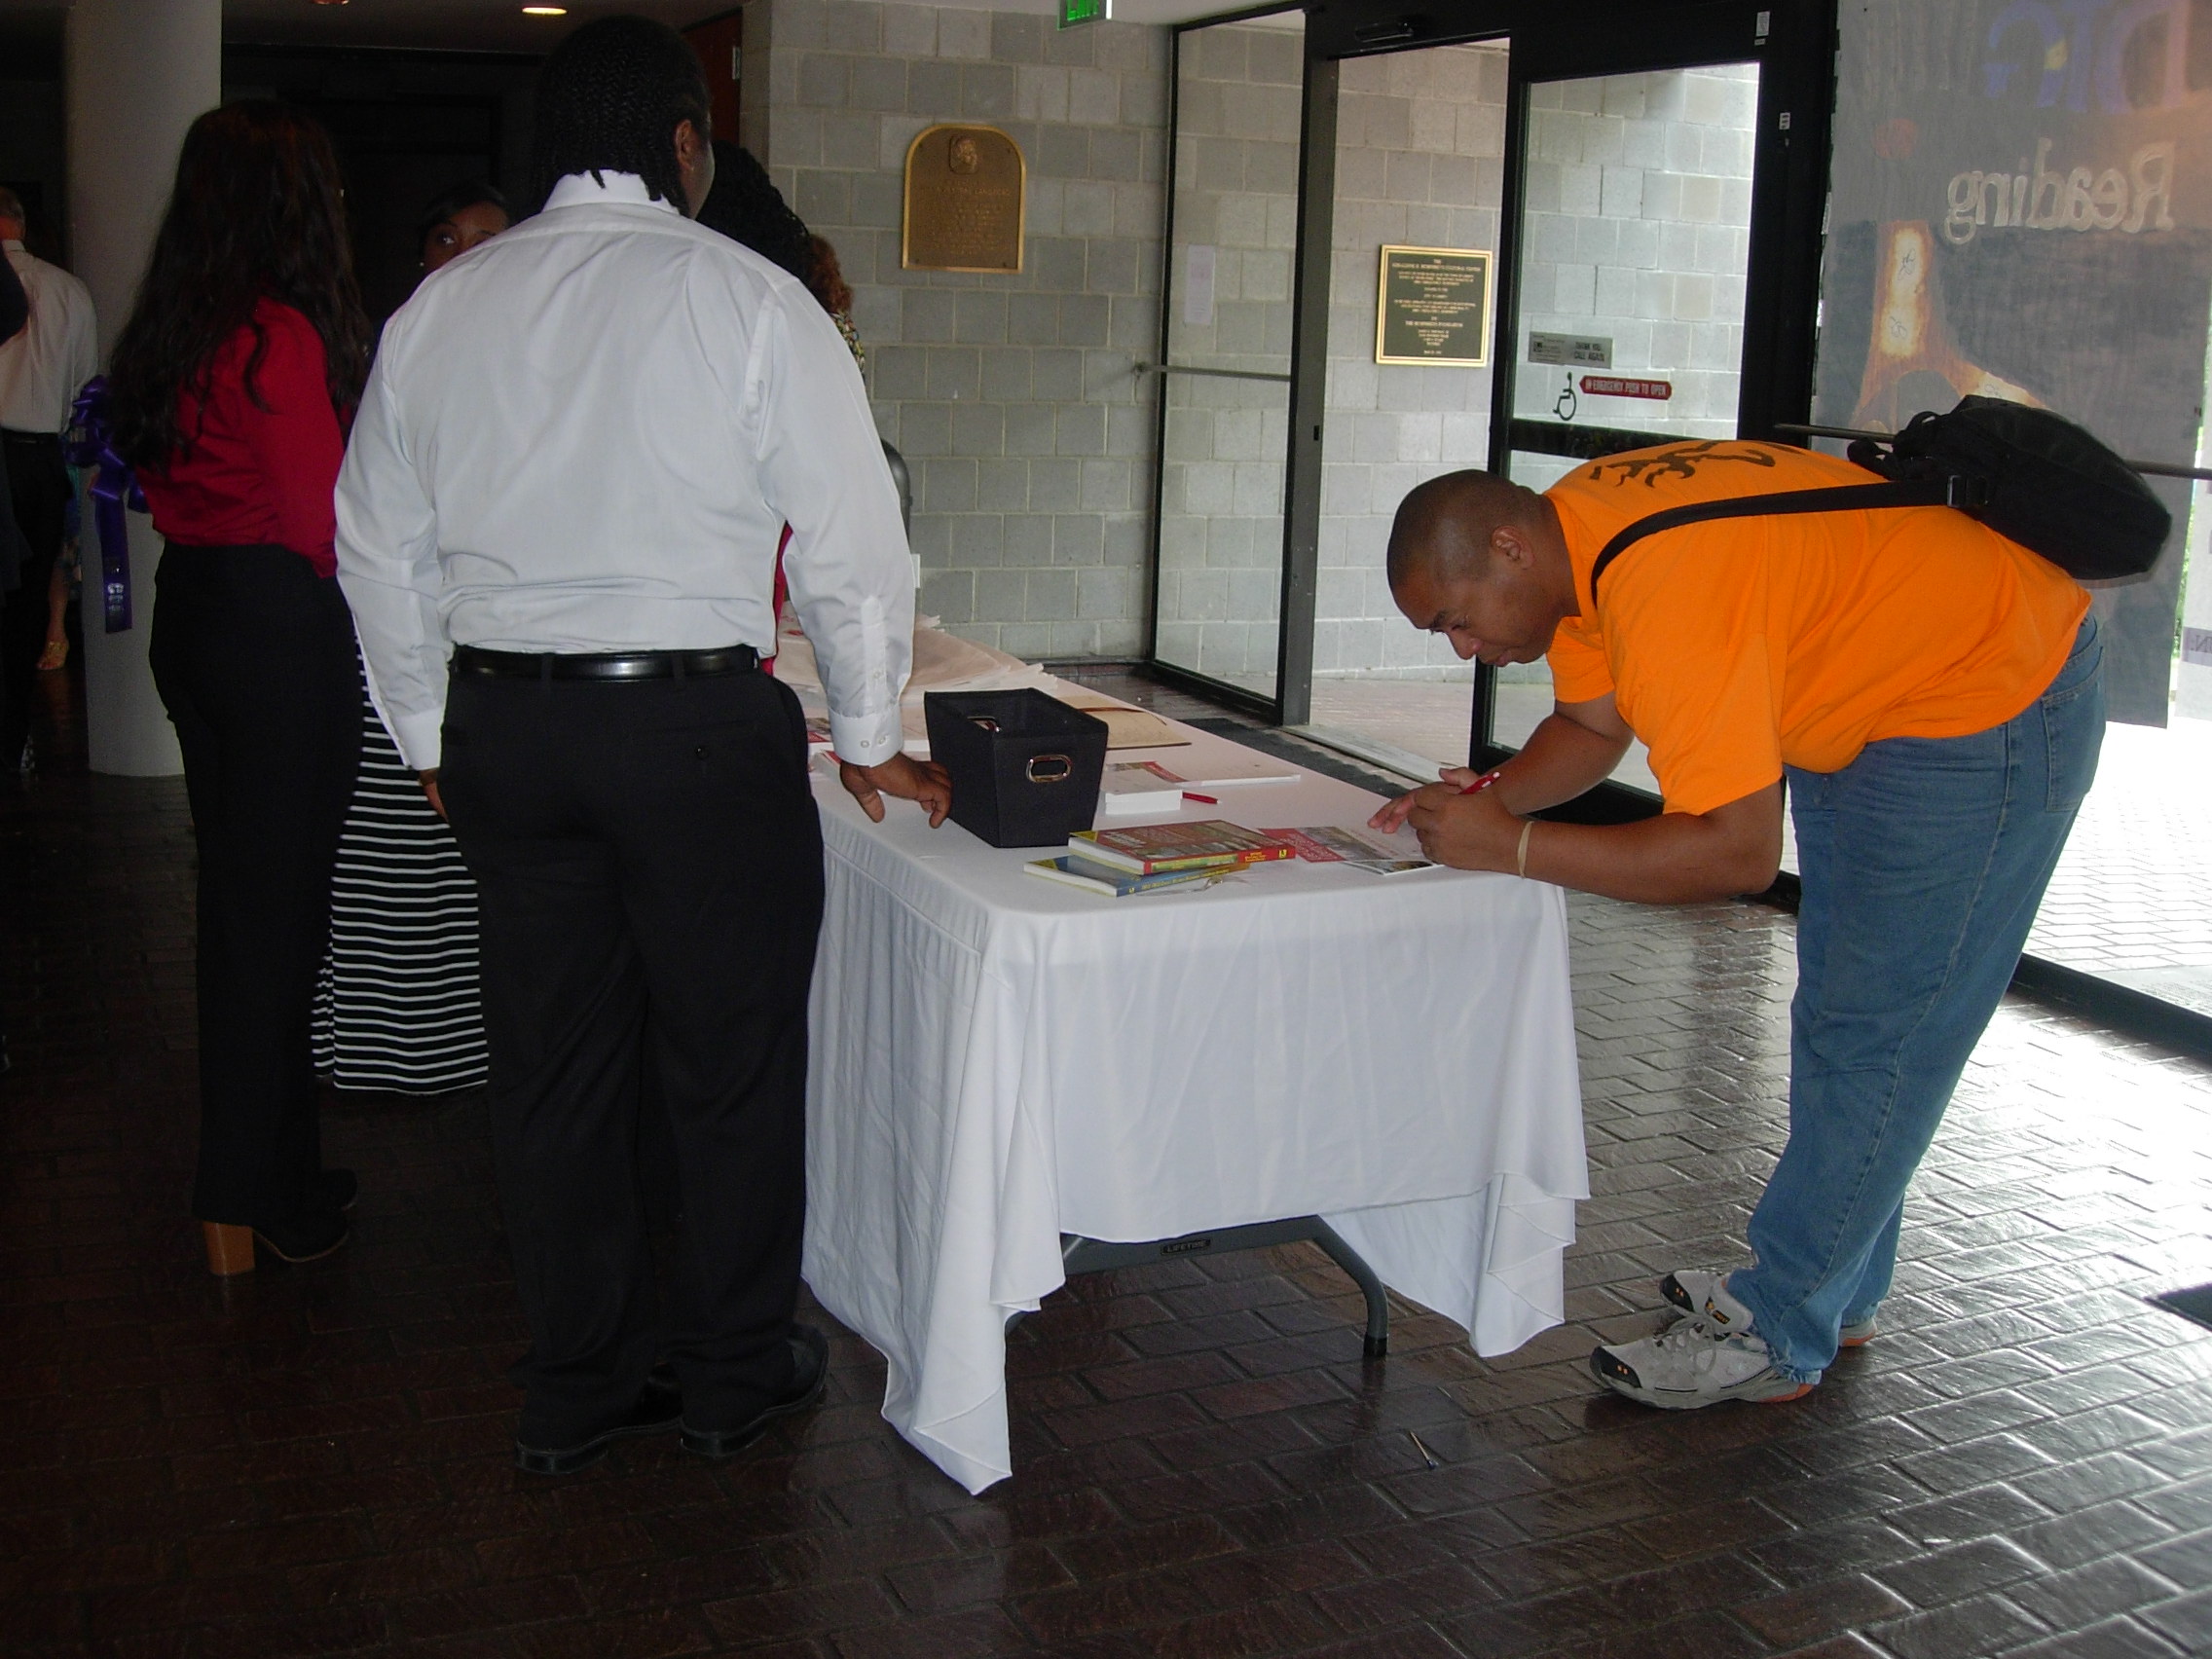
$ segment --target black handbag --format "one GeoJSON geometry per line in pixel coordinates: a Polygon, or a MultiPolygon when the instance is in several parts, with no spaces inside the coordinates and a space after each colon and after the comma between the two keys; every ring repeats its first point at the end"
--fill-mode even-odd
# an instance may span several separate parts
{"type": "Polygon", "coordinates": [[[1881,475],[1887,482],[1743,496],[1667,509],[1631,523],[1605,543],[1593,566],[1592,590],[1620,552],[1645,536],[1687,524],[1729,518],[1937,505],[1959,509],[2077,577],[2099,580],[2144,574],[2155,565],[2171,528],[2171,515],[2137,473],[2085,429],[2050,412],[1996,398],[1970,396],[1945,415],[1923,412],[1884,444],[1862,438],[1850,445],[1850,461],[1881,475]]]}

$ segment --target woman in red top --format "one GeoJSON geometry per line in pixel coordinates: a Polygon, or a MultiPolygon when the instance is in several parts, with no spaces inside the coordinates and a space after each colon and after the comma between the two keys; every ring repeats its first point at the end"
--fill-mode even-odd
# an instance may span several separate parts
{"type": "Polygon", "coordinates": [[[158,571],[150,657],[157,686],[179,736],[199,852],[198,968],[202,1129],[193,1211],[205,1224],[210,1265],[218,1273],[250,1268],[254,1235],[284,1260],[311,1260],[342,1245],[355,1182],[349,1171],[322,1169],[310,1043],[310,1011],[327,929],[331,869],[359,750],[358,690],[350,615],[334,578],[334,491],[347,423],[364,381],[371,337],[353,281],[336,161],[325,133],[308,118],[269,101],[242,101],[203,115],[192,126],[136,306],[116,346],[109,379],[118,448],[135,466],[166,549],[158,571]]]}

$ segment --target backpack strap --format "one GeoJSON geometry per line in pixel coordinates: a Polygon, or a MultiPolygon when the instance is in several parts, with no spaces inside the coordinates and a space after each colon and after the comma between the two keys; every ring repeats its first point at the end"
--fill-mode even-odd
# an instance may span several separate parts
{"type": "Polygon", "coordinates": [[[1954,475],[1920,480],[1841,486],[1726,498],[1659,511],[1627,525],[1604,545],[1592,566],[1591,588],[1594,602],[1599,582],[1610,564],[1633,543],[1646,536],[1693,523],[1721,519],[1938,505],[1966,506],[1976,503],[1975,481],[1954,475]]]}

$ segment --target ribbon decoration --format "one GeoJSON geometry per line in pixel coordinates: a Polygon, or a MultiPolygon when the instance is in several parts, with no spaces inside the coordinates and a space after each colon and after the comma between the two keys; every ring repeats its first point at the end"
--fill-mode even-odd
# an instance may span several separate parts
{"type": "Polygon", "coordinates": [[[64,448],[66,461],[80,469],[96,469],[91,488],[99,534],[101,580],[105,633],[129,631],[132,624],[128,532],[125,508],[146,513],[148,505],[130,465],[115,449],[106,377],[90,380],[76,397],[64,448]]]}

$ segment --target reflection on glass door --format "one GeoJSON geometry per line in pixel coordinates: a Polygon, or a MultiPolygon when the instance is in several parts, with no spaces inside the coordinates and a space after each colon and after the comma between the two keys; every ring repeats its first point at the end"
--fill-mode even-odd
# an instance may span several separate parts
{"type": "Polygon", "coordinates": [[[1277,696],[1298,176],[1304,63],[1303,13],[1293,13],[1184,30],[1177,36],[1176,102],[1165,332],[1161,364],[1162,405],[1154,653],[1157,662],[1266,699],[1277,696]]]}
{"type": "MultiPolygon", "coordinates": [[[[1404,247],[1493,254],[1499,244],[1510,47],[1497,41],[1427,47],[1346,60],[1340,70],[1329,280],[1327,364],[1309,735],[1418,776],[1466,761],[1474,672],[1442,639],[1410,627],[1391,598],[1385,573],[1386,541],[1398,504],[1413,486],[1443,473],[1487,464],[1493,368],[1458,355],[1425,362],[1379,361],[1380,250],[1404,247]]],[[[1469,343],[1489,352],[1492,342],[1479,335],[1469,343]]]]}
{"type": "MultiPolygon", "coordinates": [[[[1518,482],[1542,491],[1593,454],[1669,438],[1728,438],[1737,434],[1759,72],[1754,62],[1535,83],[1529,91],[1518,281],[1518,337],[1511,345],[1512,423],[1504,469],[1518,482]]],[[[1502,670],[1495,681],[1492,742],[1517,748],[1553,705],[1548,668],[1542,661],[1502,670]]],[[[1613,774],[1617,782],[1655,791],[1641,744],[1613,774]]]]}

